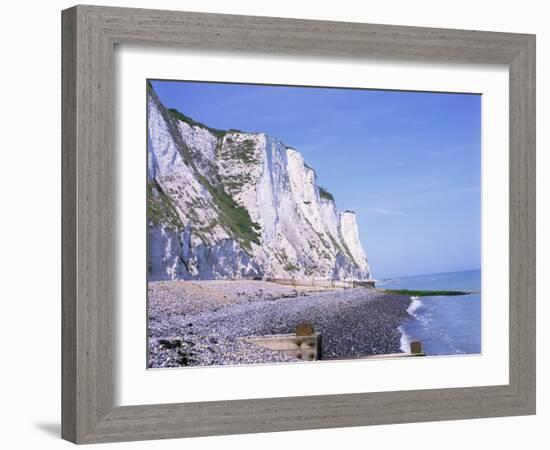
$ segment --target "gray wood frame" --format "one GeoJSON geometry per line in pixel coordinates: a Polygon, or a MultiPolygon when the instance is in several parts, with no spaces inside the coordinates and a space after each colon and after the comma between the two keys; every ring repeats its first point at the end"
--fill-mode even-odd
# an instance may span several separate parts
{"type": "Polygon", "coordinates": [[[62,437],[78,443],[168,438],[411,422],[535,414],[535,39],[534,35],[226,15],[88,6],[76,6],[62,12],[62,199],[63,209],[62,226],[62,437]],[[118,43],[153,44],[185,48],[354,58],[377,57],[416,60],[508,64],[510,81],[510,384],[497,386],[229,401],[114,407],[112,346],[114,293],[113,228],[114,217],[113,142],[113,49],[118,43]]]}

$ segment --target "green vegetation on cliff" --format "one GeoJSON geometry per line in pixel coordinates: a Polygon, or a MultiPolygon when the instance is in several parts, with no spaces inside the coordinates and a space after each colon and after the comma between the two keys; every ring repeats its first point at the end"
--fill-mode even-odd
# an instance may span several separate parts
{"type": "Polygon", "coordinates": [[[260,244],[259,235],[260,226],[251,220],[250,216],[247,209],[239,205],[225,190],[221,184],[216,186],[212,185],[207,179],[199,175],[201,182],[208,190],[211,195],[216,206],[220,214],[220,223],[228,228],[231,232],[247,250],[251,250],[251,243],[260,244]]]}
{"type": "Polygon", "coordinates": [[[324,188],[323,187],[319,187],[319,194],[321,198],[324,198],[329,200],[334,201],[334,198],[332,194],[324,188]]]}
{"type": "Polygon", "coordinates": [[[172,201],[169,196],[164,193],[162,189],[156,181],[153,180],[147,183],[147,220],[155,225],[161,224],[176,231],[182,229],[183,225],[172,201]]]}
{"type": "Polygon", "coordinates": [[[197,121],[173,108],[167,109],[171,115],[178,120],[186,123],[191,126],[198,126],[203,128],[207,130],[217,137],[222,138],[228,131],[219,129],[212,128],[202,123],[197,121]]]}

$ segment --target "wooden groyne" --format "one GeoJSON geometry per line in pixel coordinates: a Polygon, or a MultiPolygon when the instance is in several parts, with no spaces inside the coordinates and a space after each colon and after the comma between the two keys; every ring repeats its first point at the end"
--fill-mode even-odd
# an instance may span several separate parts
{"type": "MultiPolygon", "coordinates": [[[[314,327],[310,324],[304,323],[297,326],[295,334],[284,334],[264,336],[249,338],[247,341],[253,344],[275,351],[281,352],[289,356],[305,361],[316,361],[322,359],[322,337],[321,333],[315,332],[314,327]]],[[[328,360],[354,360],[377,359],[393,359],[407,357],[418,357],[427,355],[422,350],[422,345],[420,341],[414,341],[410,343],[410,352],[348,357],[336,357],[328,358],[328,360]]]]}
{"type": "Polygon", "coordinates": [[[333,288],[354,288],[358,287],[371,288],[375,288],[375,280],[360,280],[355,281],[337,280],[318,279],[312,278],[266,278],[263,280],[279,284],[297,287],[310,287],[333,288]]]}
{"type": "Polygon", "coordinates": [[[393,353],[363,356],[349,357],[341,358],[339,357],[330,359],[337,360],[347,360],[380,359],[391,359],[411,357],[415,357],[426,356],[426,355],[422,350],[422,346],[420,341],[413,341],[410,345],[410,352],[393,353]]]}
{"type": "Polygon", "coordinates": [[[306,361],[311,361],[320,360],[322,356],[321,349],[322,347],[321,334],[316,332],[313,327],[309,324],[304,323],[297,326],[295,334],[283,334],[259,337],[248,339],[249,342],[271,350],[282,352],[289,356],[306,361]]]}

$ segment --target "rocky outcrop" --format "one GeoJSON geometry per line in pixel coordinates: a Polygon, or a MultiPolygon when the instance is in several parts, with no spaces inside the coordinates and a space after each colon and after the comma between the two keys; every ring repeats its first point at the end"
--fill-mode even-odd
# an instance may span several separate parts
{"type": "Polygon", "coordinates": [[[331,195],[318,187],[314,170],[308,166],[298,151],[263,133],[246,133],[235,130],[216,130],[163,106],[150,86],[148,92],[148,251],[149,279],[204,279],[258,276],[280,278],[315,278],[349,280],[370,279],[370,271],[359,237],[355,214],[349,211],[339,212],[331,195]]]}

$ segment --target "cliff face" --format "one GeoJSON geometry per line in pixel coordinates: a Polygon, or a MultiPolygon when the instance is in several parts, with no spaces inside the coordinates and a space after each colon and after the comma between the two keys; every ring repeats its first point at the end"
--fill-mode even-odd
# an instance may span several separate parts
{"type": "Polygon", "coordinates": [[[319,190],[314,170],[306,165],[300,153],[266,134],[216,130],[200,124],[177,112],[166,110],[152,90],[148,91],[148,250],[149,280],[235,278],[246,276],[263,276],[279,278],[317,278],[347,280],[362,280],[370,278],[370,270],[359,238],[354,212],[338,212],[330,193],[319,190]]]}

